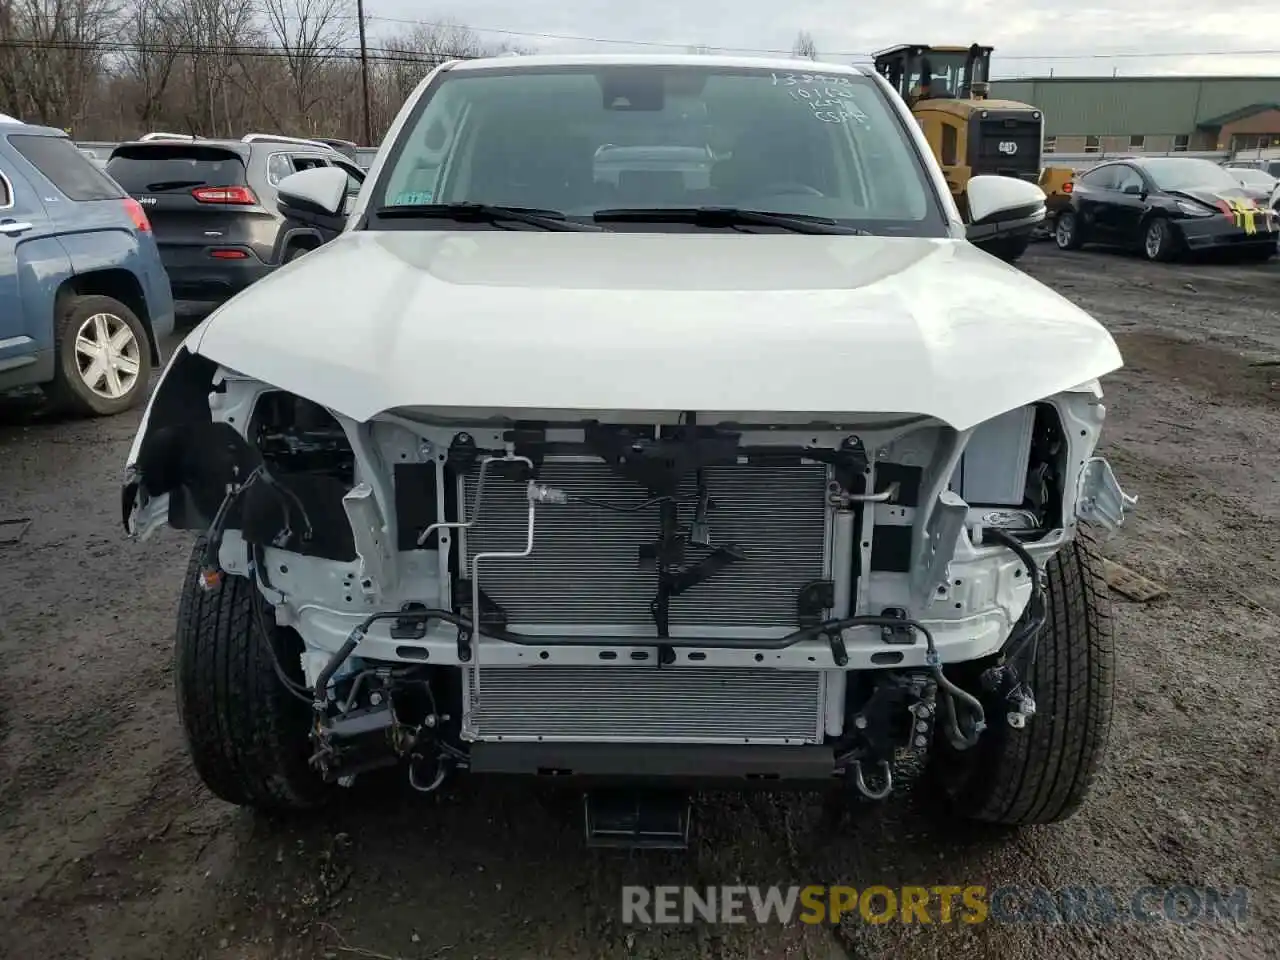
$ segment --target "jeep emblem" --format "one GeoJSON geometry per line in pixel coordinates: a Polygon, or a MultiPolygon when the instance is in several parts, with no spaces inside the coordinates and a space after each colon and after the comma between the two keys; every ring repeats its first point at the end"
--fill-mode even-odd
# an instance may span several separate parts
{"type": "Polygon", "coordinates": [[[138,202],[143,205],[153,205],[157,203],[157,198],[148,196],[138,197],[138,202]]]}
{"type": "Polygon", "coordinates": [[[1018,148],[1016,142],[1010,141],[1003,141],[999,143],[998,148],[999,152],[1005,155],[1011,156],[1016,154],[1018,148]]]}

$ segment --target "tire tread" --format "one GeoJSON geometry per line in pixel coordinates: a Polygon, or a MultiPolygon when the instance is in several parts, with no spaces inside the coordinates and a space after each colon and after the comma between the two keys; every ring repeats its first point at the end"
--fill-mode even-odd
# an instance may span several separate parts
{"type": "Polygon", "coordinates": [[[179,716],[197,774],[214,794],[231,803],[268,811],[305,810],[321,803],[326,787],[307,764],[309,710],[279,683],[264,642],[272,642],[285,671],[301,681],[300,667],[285,656],[289,635],[280,629],[268,640],[258,631],[252,604],[263,602],[253,584],[242,576],[224,575],[220,585],[205,591],[199,584],[204,538],[194,546],[179,608],[175,649],[175,675],[179,716]]]}
{"type": "Polygon", "coordinates": [[[1078,810],[1095,780],[1109,737],[1114,702],[1115,648],[1111,601],[1096,546],[1088,532],[1082,531],[1047,566],[1049,617],[1040,635],[1031,682],[1038,710],[1023,730],[1008,728],[1003,715],[987,717],[989,726],[978,746],[974,770],[952,804],[963,814],[975,820],[1007,825],[1045,824],[1065,820],[1078,810]]]}

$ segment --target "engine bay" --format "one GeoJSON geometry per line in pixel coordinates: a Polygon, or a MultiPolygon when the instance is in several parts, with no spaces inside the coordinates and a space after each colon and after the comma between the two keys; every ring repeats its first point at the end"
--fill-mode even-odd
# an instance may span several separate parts
{"type": "Polygon", "coordinates": [[[1039,572],[1074,524],[1079,481],[1103,416],[1092,394],[1063,394],[962,432],[925,417],[866,416],[855,423],[699,423],[693,411],[657,424],[632,419],[531,421],[501,417],[461,421],[426,411],[353,422],[309,401],[244,379],[225,376],[207,400],[209,415],[151,430],[138,453],[125,514],[134,525],[163,501],[169,525],[205,531],[207,581],[232,574],[255,581],[264,599],[263,630],[288,630],[300,638],[302,673],[286,682],[313,709],[314,766],[340,782],[373,767],[407,762],[414,787],[431,791],[452,768],[519,771],[537,754],[547,770],[586,775],[613,762],[583,749],[592,743],[684,752],[734,746],[736,761],[710,754],[690,769],[721,769],[728,777],[851,777],[868,796],[887,794],[904,752],[928,747],[936,725],[953,744],[972,746],[988,722],[978,699],[943,672],[943,665],[985,664],[978,681],[1005,694],[1010,725],[1034,714],[1034,698],[1007,662],[1044,621],[1039,572]]]}

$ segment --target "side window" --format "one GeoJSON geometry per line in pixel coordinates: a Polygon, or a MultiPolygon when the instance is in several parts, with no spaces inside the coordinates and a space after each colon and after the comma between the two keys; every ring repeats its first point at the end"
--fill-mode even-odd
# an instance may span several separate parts
{"type": "Polygon", "coordinates": [[[304,170],[322,167],[329,165],[327,159],[315,156],[298,155],[291,157],[295,172],[300,172],[304,170]]]}
{"type": "Polygon", "coordinates": [[[280,181],[291,174],[305,170],[328,165],[325,159],[317,156],[276,153],[269,156],[267,168],[268,182],[274,185],[278,185],[280,181]]]}
{"type": "Polygon", "coordinates": [[[1081,182],[1094,189],[1109,190],[1115,188],[1116,178],[1116,168],[1108,166],[1090,171],[1080,178],[1081,182]]]}
{"type": "Polygon", "coordinates": [[[280,181],[295,171],[288,154],[278,153],[272,155],[268,158],[267,169],[268,182],[273,185],[278,185],[280,181]]]}
{"type": "Polygon", "coordinates": [[[67,139],[62,137],[15,134],[9,136],[9,143],[66,197],[74,201],[119,199],[124,197],[120,187],[88,159],[67,139]]]}
{"type": "Polygon", "coordinates": [[[1142,176],[1134,169],[1126,166],[1116,168],[1115,181],[1115,188],[1121,192],[1131,194],[1141,194],[1145,186],[1142,176]]]}

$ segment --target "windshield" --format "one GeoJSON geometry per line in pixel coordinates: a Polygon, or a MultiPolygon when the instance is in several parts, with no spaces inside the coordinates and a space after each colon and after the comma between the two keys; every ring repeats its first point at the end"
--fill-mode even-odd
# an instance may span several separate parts
{"type": "Polygon", "coordinates": [[[150,193],[201,186],[231,186],[246,184],[246,169],[238,154],[220,148],[181,143],[177,144],[156,144],[152,143],[119,147],[113,154],[106,167],[108,173],[130,193],[150,193]]]}
{"type": "MultiPolygon", "coordinates": [[[[967,52],[945,52],[931,51],[928,55],[912,64],[908,89],[916,89],[920,87],[923,73],[927,66],[930,80],[929,92],[932,97],[939,98],[957,97],[961,95],[965,86],[965,68],[968,57],[967,52]]],[[[975,64],[975,75],[972,79],[979,82],[985,81],[985,77],[981,76],[981,64],[975,64]]]]}
{"type": "MultiPolygon", "coordinates": [[[[665,209],[716,206],[825,218],[876,233],[946,236],[942,214],[901,122],[869,78],[846,73],[778,74],[755,68],[629,65],[625,66],[506,69],[445,73],[397,139],[369,206],[374,208],[403,205],[477,203],[555,211],[585,221],[601,210],[665,209]]],[[[449,222],[410,222],[409,229],[451,229],[449,222]]],[[[692,229],[687,225],[645,223],[644,229],[692,229]]]]}
{"type": "Polygon", "coordinates": [[[1158,188],[1164,190],[1185,190],[1190,189],[1213,190],[1239,190],[1239,183],[1232,174],[1211,161],[1189,158],[1164,158],[1147,160],[1143,167],[1158,188]]]}
{"type": "Polygon", "coordinates": [[[1233,176],[1239,181],[1243,183],[1256,185],[1262,187],[1271,187],[1275,185],[1276,179],[1264,170],[1249,168],[1228,168],[1233,176]]]}

